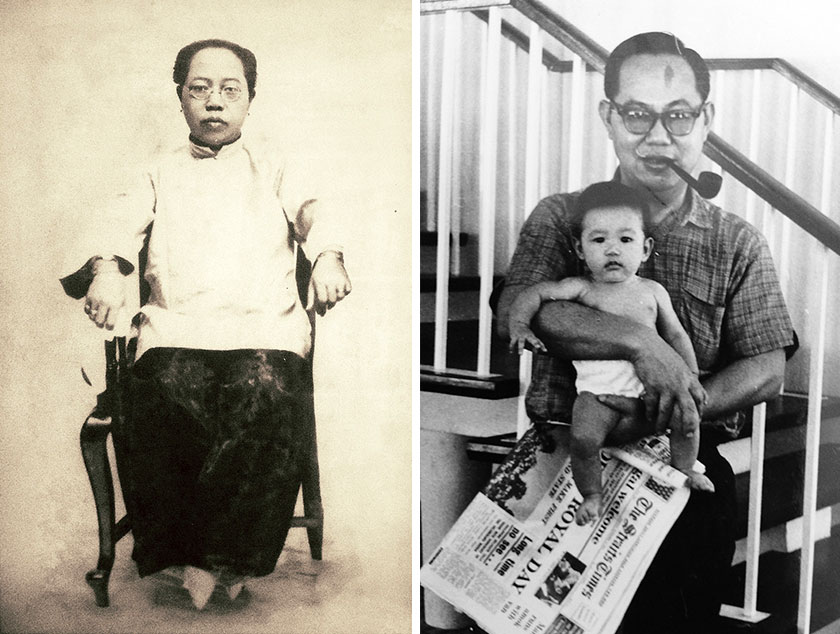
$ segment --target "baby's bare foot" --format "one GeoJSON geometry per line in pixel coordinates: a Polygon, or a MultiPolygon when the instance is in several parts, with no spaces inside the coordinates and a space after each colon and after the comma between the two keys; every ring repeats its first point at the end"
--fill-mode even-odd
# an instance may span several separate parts
{"type": "Polygon", "coordinates": [[[600,516],[603,510],[602,494],[585,495],[581,504],[576,511],[575,520],[578,525],[583,525],[597,520],[600,516]]]}
{"type": "Polygon", "coordinates": [[[690,470],[683,471],[688,477],[688,485],[691,489],[710,493],[715,491],[714,485],[708,477],[696,471],[690,470]]]}

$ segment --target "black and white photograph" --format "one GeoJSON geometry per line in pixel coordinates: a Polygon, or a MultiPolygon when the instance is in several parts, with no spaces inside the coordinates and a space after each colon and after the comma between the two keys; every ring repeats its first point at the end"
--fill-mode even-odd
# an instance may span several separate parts
{"type": "Polygon", "coordinates": [[[840,532],[836,510],[840,436],[840,333],[833,317],[840,308],[835,280],[840,272],[840,96],[836,6],[823,2],[714,1],[687,5],[663,0],[583,2],[547,0],[469,2],[420,1],[420,274],[420,476],[422,565],[451,601],[424,587],[422,632],[589,631],[584,614],[615,609],[608,633],[701,632],[838,632],[840,532]],[[653,476],[635,504],[652,491],[669,492],[667,505],[686,504],[656,539],[655,555],[596,600],[598,561],[617,574],[630,556],[597,550],[604,541],[583,546],[587,568],[564,602],[588,607],[543,621],[544,606],[528,603],[552,565],[545,541],[552,483],[568,458],[575,486],[575,525],[599,535],[629,500],[608,499],[607,493],[632,484],[603,481],[603,451],[667,432],[671,461],[656,465],[687,482],[688,501],[653,476]],[[501,575],[478,564],[495,537],[490,527],[507,516],[486,511],[491,502],[533,537],[534,548],[501,575]]]}
{"type": "Polygon", "coordinates": [[[560,605],[565,597],[578,581],[581,573],[586,569],[583,564],[567,553],[562,557],[557,565],[545,580],[535,596],[548,605],[560,605]]]}

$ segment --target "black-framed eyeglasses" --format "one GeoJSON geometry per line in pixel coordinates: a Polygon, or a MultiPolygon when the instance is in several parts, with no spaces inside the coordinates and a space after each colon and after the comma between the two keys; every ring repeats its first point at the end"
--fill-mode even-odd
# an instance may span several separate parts
{"type": "Polygon", "coordinates": [[[669,110],[659,113],[635,105],[621,106],[610,100],[611,108],[614,108],[621,118],[628,132],[639,135],[647,135],[653,128],[657,121],[661,121],[666,131],[675,136],[685,136],[691,133],[698,117],[702,114],[705,103],[695,110],[683,109],[685,108],[669,110]]]}
{"type": "MultiPolygon", "coordinates": [[[[198,84],[187,87],[189,93],[191,98],[201,101],[207,101],[215,90],[205,85],[198,84]]],[[[243,90],[235,86],[223,86],[218,91],[225,102],[234,102],[240,99],[243,90]]]]}

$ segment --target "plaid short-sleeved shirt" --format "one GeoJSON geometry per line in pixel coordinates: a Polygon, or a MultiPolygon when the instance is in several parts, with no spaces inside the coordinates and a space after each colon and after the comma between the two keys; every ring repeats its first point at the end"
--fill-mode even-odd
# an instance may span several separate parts
{"type": "MultiPolygon", "coordinates": [[[[690,190],[685,204],[653,229],[654,253],[640,268],[639,275],[658,281],[667,289],[677,314],[693,343],[701,374],[718,371],[737,359],[795,346],[795,336],[766,240],[757,229],[738,217],[722,210],[690,190]]],[[[574,251],[569,217],[579,194],[555,194],[542,200],[524,224],[506,279],[506,287],[529,286],[539,282],[581,275],[582,266],[574,251]]],[[[526,397],[526,410],[533,421],[569,421],[575,396],[574,371],[569,361],[543,354],[535,354],[531,384],[526,397]]],[[[720,422],[731,433],[738,433],[737,419],[733,417],[720,422]]]]}

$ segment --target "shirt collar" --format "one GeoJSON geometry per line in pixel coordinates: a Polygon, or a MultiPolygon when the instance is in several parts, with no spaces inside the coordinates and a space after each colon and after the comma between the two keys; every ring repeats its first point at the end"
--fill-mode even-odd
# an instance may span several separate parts
{"type": "MultiPolygon", "coordinates": [[[[664,220],[660,224],[657,228],[658,230],[665,229],[666,233],[674,228],[683,226],[689,222],[701,228],[712,228],[712,212],[710,208],[710,203],[688,186],[686,198],[680,208],[673,212],[664,220]]],[[[613,180],[621,182],[620,170],[621,169],[617,168],[614,175],[613,180]]]]}
{"type": "Polygon", "coordinates": [[[224,158],[229,157],[236,153],[242,146],[242,136],[240,135],[237,139],[229,143],[223,145],[217,149],[196,143],[190,135],[189,142],[190,152],[193,157],[197,159],[214,158],[224,158]]]}
{"type": "Polygon", "coordinates": [[[713,216],[710,202],[703,198],[696,192],[689,188],[690,201],[688,205],[683,205],[686,209],[684,217],[680,223],[681,226],[689,222],[701,228],[711,228],[713,225],[712,218],[713,216]]]}

